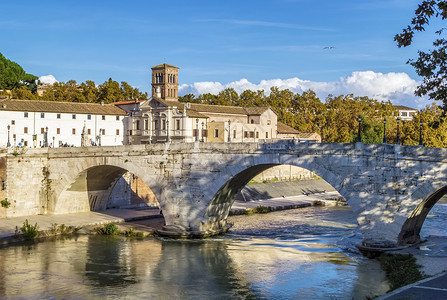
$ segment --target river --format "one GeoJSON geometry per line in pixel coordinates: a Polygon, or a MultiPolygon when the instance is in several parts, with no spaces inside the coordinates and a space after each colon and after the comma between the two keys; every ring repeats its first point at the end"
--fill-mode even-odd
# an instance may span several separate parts
{"type": "MultiPolygon", "coordinates": [[[[156,238],[139,240],[120,237],[88,236],[61,238],[31,244],[9,246],[0,249],[0,299],[255,299],[364,299],[385,293],[389,289],[377,260],[363,258],[356,250],[354,245],[362,239],[356,231],[356,222],[349,207],[311,207],[303,209],[275,212],[263,215],[235,216],[229,219],[235,224],[228,234],[210,239],[181,241],[156,238]]],[[[442,225],[439,217],[447,217],[447,208],[444,204],[435,206],[427,222],[433,223],[427,232],[431,234],[443,231],[435,228],[442,225]]]]}

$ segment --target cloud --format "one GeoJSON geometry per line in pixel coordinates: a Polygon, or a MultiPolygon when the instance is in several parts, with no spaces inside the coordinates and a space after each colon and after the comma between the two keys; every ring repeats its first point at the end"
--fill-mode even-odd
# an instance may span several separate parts
{"type": "Polygon", "coordinates": [[[47,75],[45,76],[40,76],[39,79],[41,83],[53,84],[57,82],[58,82],[54,76],[52,75],[47,75]]]}
{"type": "Polygon", "coordinates": [[[353,94],[356,96],[366,96],[377,100],[384,101],[390,100],[394,104],[404,105],[420,109],[431,103],[428,99],[415,96],[414,91],[419,84],[416,80],[412,79],[405,73],[381,73],[370,71],[363,71],[361,72],[354,72],[350,75],[331,82],[320,82],[305,80],[296,77],[287,79],[277,79],[263,80],[256,84],[252,83],[245,78],[232,82],[224,84],[217,82],[196,82],[190,85],[186,84],[181,85],[179,89],[179,94],[184,95],[190,93],[197,95],[208,93],[217,94],[221,91],[227,88],[233,88],[239,93],[249,89],[254,91],[259,90],[264,90],[267,95],[270,91],[270,87],[276,86],[280,89],[288,89],[295,93],[301,93],[310,89],[314,91],[320,99],[324,99],[330,94],[337,96],[343,94],[353,94]]]}
{"type": "Polygon", "coordinates": [[[334,31],[334,29],[326,27],[306,26],[295,24],[289,23],[275,22],[271,22],[254,20],[232,19],[195,19],[194,22],[220,23],[234,24],[238,25],[251,26],[265,27],[286,28],[303,30],[320,31],[334,31]]]}

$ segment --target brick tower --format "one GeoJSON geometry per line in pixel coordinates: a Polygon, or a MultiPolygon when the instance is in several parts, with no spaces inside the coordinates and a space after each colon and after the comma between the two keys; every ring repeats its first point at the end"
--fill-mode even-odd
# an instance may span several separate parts
{"type": "Polygon", "coordinates": [[[178,101],[178,72],[179,68],[165,63],[163,64],[152,67],[152,96],[159,98],[163,100],[178,101]]]}

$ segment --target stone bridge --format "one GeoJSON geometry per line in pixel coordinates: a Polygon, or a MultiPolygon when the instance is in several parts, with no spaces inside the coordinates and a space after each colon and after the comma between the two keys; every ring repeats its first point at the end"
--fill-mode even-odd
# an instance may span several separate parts
{"type": "Polygon", "coordinates": [[[200,236],[223,232],[228,229],[226,220],[233,201],[233,196],[249,182],[252,177],[273,166],[284,164],[297,166],[313,171],[334,187],[347,201],[356,216],[363,239],[363,245],[367,247],[392,247],[419,242],[419,234],[425,218],[432,207],[447,191],[447,149],[442,149],[382,144],[318,144],[296,143],[287,140],[269,143],[202,143],[139,145],[104,147],[25,149],[10,149],[0,157],[5,181],[4,193],[11,205],[6,211],[6,217],[40,214],[63,214],[105,209],[112,189],[116,181],[128,170],[142,179],[154,192],[162,208],[166,223],[163,234],[200,236]]]}

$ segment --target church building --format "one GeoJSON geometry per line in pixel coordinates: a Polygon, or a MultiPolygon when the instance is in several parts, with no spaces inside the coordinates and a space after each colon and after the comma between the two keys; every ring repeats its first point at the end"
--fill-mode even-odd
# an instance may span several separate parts
{"type": "Polygon", "coordinates": [[[163,64],[152,67],[152,97],[144,101],[125,101],[114,104],[128,112],[129,117],[124,127],[128,144],[147,144],[163,142],[255,142],[260,140],[277,139],[277,114],[269,107],[244,107],[183,103],[178,101],[178,72],[179,68],[168,64],[163,64]]]}

